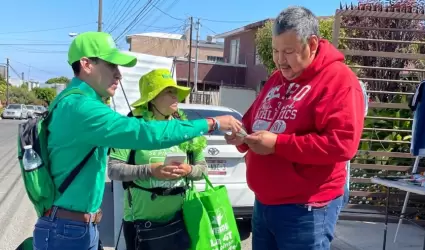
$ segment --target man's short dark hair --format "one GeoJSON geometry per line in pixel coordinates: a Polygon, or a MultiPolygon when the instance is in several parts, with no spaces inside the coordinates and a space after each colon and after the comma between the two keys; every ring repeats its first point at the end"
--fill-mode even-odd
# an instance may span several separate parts
{"type": "MultiPolygon", "coordinates": [[[[80,74],[81,70],[81,65],[79,60],[71,64],[72,69],[75,76],[78,76],[80,74]]],[[[99,58],[95,57],[89,57],[89,59],[95,62],[98,62],[99,60],[99,58]]]]}

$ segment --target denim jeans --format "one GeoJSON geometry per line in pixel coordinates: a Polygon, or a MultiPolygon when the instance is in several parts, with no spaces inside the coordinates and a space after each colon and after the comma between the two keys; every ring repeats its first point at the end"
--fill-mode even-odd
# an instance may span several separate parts
{"type": "Polygon", "coordinates": [[[99,242],[99,234],[97,225],[93,223],[87,223],[57,218],[53,216],[42,217],[37,220],[33,234],[33,242],[34,250],[87,250],[97,250],[99,242]]]}
{"type": "Polygon", "coordinates": [[[335,226],[342,206],[342,197],[339,197],[324,207],[320,208],[313,208],[309,209],[308,206],[291,204],[287,205],[265,205],[256,200],[254,206],[254,210],[252,222],[252,250],[259,250],[329,250],[331,241],[333,240],[335,226]]]}

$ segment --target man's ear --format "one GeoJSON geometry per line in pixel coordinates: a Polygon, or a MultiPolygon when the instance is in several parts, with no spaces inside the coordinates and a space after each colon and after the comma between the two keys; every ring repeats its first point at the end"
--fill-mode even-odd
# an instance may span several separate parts
{"type": "Polygon", "coordinates": [[[84,57],[80,59],[81,70],[85,72],[86,73],[91,73],[92,67],[92,65],[89,59],[85,57],[84,57]]]}
{"type": "Polygon", "coordinates": [[[312,54],[316,54],[318,49],[319,41],[319,37],[315,36],[317,35],[312,35],[309,39],[309,41],[308,41],[311,53],[312,54]]]}

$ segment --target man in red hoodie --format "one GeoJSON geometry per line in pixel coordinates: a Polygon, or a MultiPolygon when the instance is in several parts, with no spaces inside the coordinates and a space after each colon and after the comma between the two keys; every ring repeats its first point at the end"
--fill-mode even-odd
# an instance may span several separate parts
{"type": "Polygon", "coordinates": [[[361,87],[356,76],[344,63],[344,56],[326,40],[319,38],[319,21],[310,10],[302,7],[291,7],[282,11],[274,22],[272,43],[273,49],[273,58],[277,69],[269,78],[260,94],[243,117],[243,123],[249,135],[243,139],[235,135],[226,136],[227,142],[236,146],[240,152],[246,152],[247,180],[256,197],[252,221],[253,231],[253,250],[329,250],[338,216],[342,206],[342,197],[346,180],[346,162],[353,158],[357,150],[363,127],[364,113],[364,101],[361,87]]]}

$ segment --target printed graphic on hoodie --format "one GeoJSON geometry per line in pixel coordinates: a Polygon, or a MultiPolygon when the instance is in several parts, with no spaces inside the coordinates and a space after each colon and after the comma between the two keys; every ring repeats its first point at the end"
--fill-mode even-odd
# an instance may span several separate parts
{"type": "Polygon", "coordinates": [[[271,132],[278,134],[285,132],[286,128],[286,122],[290,120],[295,120],[298,114],[298,109],[296,103],[302,100],[307,94],[311,90],[311,86],[307,84],[302,86],[296,83],[290,83],[286,89],[285,84],[281,84],[271,88],[262,101],[254,118],[252,129],[254,132],[262,130],[268,130],[271,132]]]}

